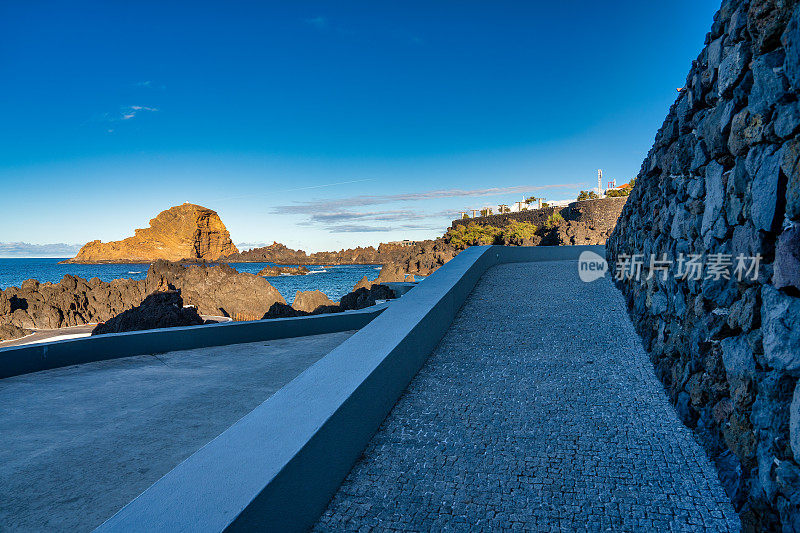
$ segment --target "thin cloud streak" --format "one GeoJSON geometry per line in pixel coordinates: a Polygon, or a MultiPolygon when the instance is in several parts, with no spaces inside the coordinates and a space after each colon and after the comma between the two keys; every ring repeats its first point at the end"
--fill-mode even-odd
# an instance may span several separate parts
{"type": "Polygon", "coordinates": [[[423,200],[469,197],[485,197],[509,194],[534,192],[547,189],[566,188],[575,188],[586,184],[578,183],[574,184],[558,184],[539,186],[517,186],[469,190],[451,189],[426,191],[415,193],[406,193],[390,195],[361,195],[348,198],[336,199],[325,199],[299,202],[289,205],[276,206],[272,212],[276,214],[313,214],[325,211],[332,211],[346,207],[351,207],[369,205],[377,205],[396,202],[407,202],[423,200]]]}
{"type": "Polygon", "coordinates": [[[547,189],[574,188],[583,184],[555,184],[540,186],[515,186],[468,190],[456,189],[445,189],[388,195],[362,195],[340,199],[326,199],[298,202],[291,205],[278,206],[272,209],[272,214],[292,214],[305,215],[307,219],[296,224],[306,227],[320,226],[332,233],[349,233],[391,231],[400,229],[411,230],[428,230],[439,229],[439,226],[406,224],[401,226],[382,226],[366,224],[370,222],[393,222],[423,220],[452,219],[458,215],[456,210],[450,210],[428,213],[417,210],[397,209],[358,211],[350,208],[404,202],[413,202],[434,199],[463,198],[476,198],[521,193],[530,193],[547,189]]]}
{"type": "Polygon", "coordinates": [[[135,118],[138,113],[143,112],[156,112],[159,110],[156,108],[135,105],[133,106],[129,106],[122,111],[122,120],[129,120],[135,118]]]}

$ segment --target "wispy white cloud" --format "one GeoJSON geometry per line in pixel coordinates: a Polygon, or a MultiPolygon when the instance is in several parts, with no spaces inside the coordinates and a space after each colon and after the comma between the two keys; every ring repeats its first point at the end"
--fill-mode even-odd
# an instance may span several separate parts
{"type": "Polygon", "coordinates": [[[457,217],[457,210],[434,211],[419,209],[357,209],[362,207],[398,203],[407,203],[428,200],[462,198],[476,198],[535,192],[548,189],[575,188],[582,184],[553,184],[541,186],[530,185],[467,190],[459,189],[441,189],[426,191],[385,195],[360,195],[347,198],[304,201],[288,205],[277,206],[271,211],[275,214],[288,214],[305,215],[306,219],[297,224],[304,226],[318,226],[332,233],[351,232],[375,232],[399,230],[431,230],[440,229],[441,225],[418,223],[427,220],[431,222],[451,220],[457,217]],[[369,223],[388,223],[395,223],[388,226],[369,223]],[[396,225],[402,222],[406,224],[396,225]]]}
{"type": "Polygon", "coordinates": [[[288,205],[277,206],[272,211],[277,214],[306,214],[310,215],[339,210],[348,207],[387,204],[397,202],[407,202],[436,199],[479,197],[485,197],[534,192],[547,189],[574,188],[584,185],[579,183],[572,184],[554,184],[539,186],[527,185],[466,190],[460,189],[442,189],[410,193],[405,193],[389,195],[360,195],[347,198],[304,201],[288,205]]]}
{"type": "MultiPolygon", "coordinates": [[[[159,108],[138,105],[122,106],[118,111],[113,113],[107,112],[93,118],[88,122],[114,123],[132,120],[142,113],[150,113],[157,112],[159,108]]],[[[113,133],[115,129],[111,128],[107,128],[107,133],[113,133]]]]}
{"type": "Polygon", "coordinates": [[[135,106],[128,106],[121,111],[121,120],[129,120],[134,118],[141,112],[157,112],[159,109],[152,107],[133,105],[135,106]]]}

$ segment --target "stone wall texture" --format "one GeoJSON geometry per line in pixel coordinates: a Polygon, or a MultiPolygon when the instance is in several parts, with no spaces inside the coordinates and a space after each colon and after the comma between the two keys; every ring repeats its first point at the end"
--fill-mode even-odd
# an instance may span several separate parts
{"type": "Polygon", "coordinates": [[[607,198],[574,202],[565,207],[549,207],[518,212],[463,219],[459,219],[452,221],[451,227],[454,228],[458,225],[465,225],[473,222],[480,225],[488,225],[498,227],[502,227],[513,221],[532,223],[541,227],[553,213],[559,212],[566,221],[582,221],[604,227],[613,228],[628,197],[613,197],[607,198]]]}
{"type": "Polygon", "coordinates": [[[645,275],[616,280],[658,375],[684,422],[693,428],[717,466],[721,478],[742,519],[745,530],[800,531],[800,285],[800,48],[800,7],[797,0],[730,0],[722,3],[705,43],[643,164],[632,192],[606,248],[612,269],[629,254],[643,254],[645,275]],[[706,266],[701,279],[682,278],[676,263],[665,276],[648,268],[650,254],[670,260],[701,253],[706,266]],[[742,257],[762,255],[757,277],[738,280],[734,273],[740,253],[742,257]],[[731,279],[709,277],[708,264],[731,258],[731,279]]]}
{"type": "Polygon", "coordinates": [[[526,222],[536,225],[543,238],[534,244],[553,245],[590,245],[605,244],[613,230],[628,197],[607,198],[574,202],[563,208],[553,207],[510,213],[454,220],[450,227],[454,229],[459,225],[477,224],[486,226],[503,227],[513,222],[526,222]],[[557,212],[564,219],[554,227],[548,227],[548,219],[557,212]]]}
{"type": "Polygon", "coordinates": [[[489,226],[500,227],[507,226],[511,221],[532,223],[538,226],[542,226],[553,213],[559,212],[564,208],[550,207],[510,213],[500,214],[470,218],[457,219],[452,221],[451,228],[454,228],[459,225],[465,225],[472,223],[489,226]]]}

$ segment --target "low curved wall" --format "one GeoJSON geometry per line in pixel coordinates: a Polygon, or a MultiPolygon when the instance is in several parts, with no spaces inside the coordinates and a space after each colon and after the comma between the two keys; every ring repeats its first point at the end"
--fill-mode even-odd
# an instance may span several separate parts
{"type": "Polygon", "coordinates": [[[99,527],[98,531],[211,531],[234,530],[302,531],[313,525],[387,414],[450,326],[452,320],[483,273],[498,263],[577,259],[585,249],[604,255],[603,246],[543,247],[513,247],[485,246],[466,249],[395,303],[382,314],[169,473],[99,527]]]}
{"type": "Polygon", "coordinates": [[[91,362],[139,355],[223,345],[321,334],[360,329],[385,310],[388,303],[361,310],[302,317],[241,322],[230,322],[206,325],[169,328],[110,334],[36,344],[0,348],[0,379],[38,371],[91,362]]]}

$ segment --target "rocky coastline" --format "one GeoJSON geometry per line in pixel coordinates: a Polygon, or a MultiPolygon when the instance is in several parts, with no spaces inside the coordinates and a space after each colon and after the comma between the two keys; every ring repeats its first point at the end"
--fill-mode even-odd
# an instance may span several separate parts
{"type": "Polygon", "coordinates": [[[200,315],[226,317],[236,320],[255,320],[345,311],[374,305],[376,301],[394,298],[394,293],[381,283],[409,280],[409,276],[395,268],[384,268],[375,280],[362,279],[340,302],[333,302],[321,291],[297,291],[293,303],[289,306],[282,296],[263,276],[239,272],[226,264],[215,265],[189,264],[159,260],[152,264],[143,280],[119,279],[104,283],[96,278],[89,280],[67,275],[58,283],[40,283],[35,280],[26,280],[21,287],[13,287],[0,291],[0,341],[18,339],[38,329],[55,329],[90,324],[99,324],[92,334],[97,334],[153,328],[204,324],[200,315]]]}
{"type": "Polygon", "coordinates": [[[0,340],[19,338],[36,329],[55,329],[72,326],[105,322],[139,305],[152,293],[178,290],[185,304],[195,307],[200,314],[226,317],[253,316],[260,319],[275,302],[285,302],[281,295],[265,278],[251,274],[238,272],[226,265],[209,266],[199,265],[190,266],[159,260],[151,265],[144,280],[118,279],[107,283],[95,278],[88,280],[67,274],[59,283],[40,283],[35,280],[27,280],[19,287],[10,287],[0,292],[0,340]]]}
{"type": "Polygon", "coordinates": [[[511,220],[499,221],[494,217],[470,219],[468,231],[462,231],[463,221],[456,221],[447,233],[440,238],[405,244],[381,244],[377,247],[360,247],[338,251],[307,253],[278,243],[241,252],[236,249],[216,212],[188,203],[168,209],[154,218],[147,229],[137,230],[134,237],[111,243],[89,242],[75,258],[67,261],[75,263],[111,263],[135,261],[151,263],[145,280],[118,279],[108,282],[67,275],[59,283],[41,283],[29,280],[0,292],[0,340],[20,338],[35,329],[54,329],[107,321],[139,305],[154,292],[177,291],[185,304],[196,307],[200,314],[230,317],[236,320],[256,320],[265,317],[343,310],[349,305],[301,294],[298,306],[290,306],[264,277],[308,274],[307,265],[383,264],[377,280],[362,279],[354,288],[354,292],[365,289],[357,301],[384,299],[372,290],[386,282],[413,281],[415,275],[428,276],[468,246],[475,244],[524,245],[561,244],[602,244],[613,228],[624,200],[614,199],[611,204],[579,202],[572,205],[565,219],[544,210],[532,211],[524,216],[544,217],[539,225],[526,221],[511,220]],[[277,265],[264,268],[256,275],[236,272],[227,262],[271,262],[277,265]]]}

